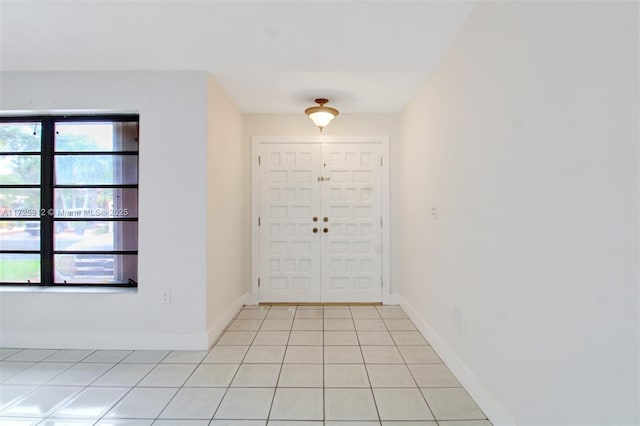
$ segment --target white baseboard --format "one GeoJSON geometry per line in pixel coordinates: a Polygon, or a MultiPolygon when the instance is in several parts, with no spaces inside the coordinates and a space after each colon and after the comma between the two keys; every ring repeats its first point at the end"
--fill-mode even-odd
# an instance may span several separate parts
{"type": "Polygon", "coordinates": [[[409,303],[399,294],[393,294],[394,301],[401,306],[430,344],[438,355],[443,361],[466,390],[495,426],[512,426],[517,424],[513,417],[484,384],[466,365],[455,353],[449,346],[418,313],[414,307],[409,303]]]}
{"type": "Polygon", "coordinates": [[[206,350],[212,345],[243,305],[247,304],[248,294],[244,294],[233,302],[218,320],[206,333],[188,334],[180,334],[118,333],[99,334],[93,333],[71,333],[67,332],[55,333],[48,332],[44,333],[0,332],[0,347],[16,348],[77,349],[112,350],[206,350]]]}
{"type": "Polygon", "coordinates": [[[243,305],[249,304],[250,295],[248,293],[244,293],[237,299],[233,302],[215,324],[209,328],[207,333],[208,337],[208,347],[211,347],[219,337],[227,326],[240,310],[243,305]]]}
{"type": "Polygon", "coordinates": [[[93,333],[53,333],[49,332],[43,333],[27,333],[1,332],[0,337],[0,347],[20,348],[73,349],[125,350],[202,350],[207,348],[207,336],[204,332],[197,334],[154,334],[142,333],[138,334],[122,333],[97,334],[93,333]]]}

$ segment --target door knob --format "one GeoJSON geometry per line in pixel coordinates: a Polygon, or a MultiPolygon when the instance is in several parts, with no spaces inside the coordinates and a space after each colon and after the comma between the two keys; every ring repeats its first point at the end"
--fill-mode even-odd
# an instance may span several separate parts
{"type": "Polygon", "coordinates": [[[328,231],[328,228],[324,228],[323,231],[324,233],[328,233],[329,229],[328,231]]]}
{"type": "Polygon", "coordinates": [[[329,221],[328,217],[324,217],[323,220],[324,222],[328,222],[329,221]]]}
{"type": "Polygon", "coordinates": [[[318,220],[318,217],[314,217],[311,219],[315,222],[319,221],[318,220]]]}
{"type": "Polygon", "coordinates": [[[313,233],[317,233],[318,232],[318,228],[313,228],[313,233]]]}

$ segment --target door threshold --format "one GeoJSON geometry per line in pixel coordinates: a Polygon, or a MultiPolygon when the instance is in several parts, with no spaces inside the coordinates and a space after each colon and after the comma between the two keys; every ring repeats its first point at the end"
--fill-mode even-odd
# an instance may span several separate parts
{"type": "Polygon", "coordinates": [[[384,303],[380,302],[260,302],[259,305],[262,306],[380,306],[384,303]]]}

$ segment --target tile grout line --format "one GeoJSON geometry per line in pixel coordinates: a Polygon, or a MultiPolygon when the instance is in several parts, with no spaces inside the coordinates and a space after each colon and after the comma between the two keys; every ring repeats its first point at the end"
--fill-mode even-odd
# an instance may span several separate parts
{"type": "Polygon", "coordinates": [[[322,309],[322,333],[321,338],[322,346],[322,419],[323,425],[327,421],[326,418],[326,381],[325,377],[326,373],[325,356],[325,329],[324,322],[325,318],[324,307],[322,309]]]}
{"type": "MultiPolygon", "coordinates": [[[[101,377],[121,362],[125,358],[135,351],[129,351],[130,354],[121,359],[119,363],[113,363],[113,366],[103,373],[97,378],[92,381],[87,385],[51,385],[49,382],[60,376],[77,365],[82,365],[82,361],[99,351],[97,350],[92,350],[91,352],[80,360],[75,362],[70,362],[71,366],[52,377],[47,381],[43,383],[35,385],[35,389],[12,402],[11,406],[21,403],[39,390],[48,387],[57,386],[78,387],[80,389],[67,397],[49,410],[43,421],[50,417],[58,410],[77,399],[81,393],[90,388],[91,384],[100,377],[101,377]]],[[[34,361],[34,365],[22,371],[24,371],[46,361],[45,360],[62,351],[64,351],[61,349],[38,361],[34,361]]],[[[27,349],[24,349],[16,353],[24,352],[27,349]]],[[[6,406],[2,411],[10,407],[10,406],[6,406]]],[[[29,386],[29,384],[22,384],[25,386],[29,386]]],[[[67,363],[62,361],[59,363],[67,363]]],[[[84,363],[88,365],[92,363],[84,363]]],[[[114,406],[112,405],[109,409],[114,406]]]]}
{"type": "MultiPolygon", "coordinates": [[[[103,420],[113,408],[114,408],[128,396],[134,389],[138,388],[138,386],[158,365],[162,365],[159,362],[145,374],[132,386],[130,386],[128,391],[123,394],[121,398],[120,398],[106,410],[102,416],[100,416],[96,423],[97,423],[103,420]]],[[[95,383],[99,378],[103,376],[113,369],[118,365],[124,364],[122,361],[132,354],[129,354],[116,364],[110,369],[102,375],[94,380],[91,384],[95,383]]],[[[170,352],[161,359],[165,359],[171,351],[170,352]]],[[[165,407],[161,410],[159,414],[166,408],[166,404],[165,407]]]]}
{"type": "Polygon", "coordinates": [[[409,367],[399,348],[396,340],[391,333],[391,331],[388,326],[387,322],[383,320],[385,327],[388,331],[392,338],[394,342],[394,346],[399,353],[405,364],[403,364],[408,371],[416,386],[416,388],[421,397],[424,401],[429,412],[433,420],[437,422],[435,414],[431,408],[426,398],[422,392],[420,387],[415,376],[409,367]]]}
{"type": "MultiPolygon", "coordinates": [[[[425,402],[435,421],[440,425],[440,421],[464,421],[487,420],[486,417],[482,419],[451,419],[445,420],[441,419],[437,419],[434,412],[422,391],[423,388],[440,389],[462,389],[468,394],[464,388],[454,376],[457,383],[458,381],[458,386],[430,386],[420,387],[414,374],[409,367],[405,359],[405,364],[409,372],[417,386],[417,388],[422,398],[425,402]]],[[[422,346],[432,347],[423,335],[417,329],[409,317],[407,318],[413,326],[413,330],[395,330],[398,331],[417,331],[425,341],[427,345],[406,345],[409,346],[424,347],[422,346]]],[[[433,365],[442,364],[450,374],[452,374],[444,362],[432,363],[412,364],[415,365],[433,365]]],[[[391,335],[397,348],[398,345],[395,338],[391,335]]],[[[384,325],[388,328],[386,321],[384,325]]],[[[392,331],[389,329],[390,335],[392,331]]]]}
{"type": "MultiPolygon", "coordinates": [[[[289,345],[288,344],[290,340],[294,322],[297,314],[297,307],[295,307],[294,317],[292,319],[289,332],[285,346],[285,350],[281,361],[277,379],[274,388],[274,390],[268,412],[267,413],[266,423],[267,425],[271,417],[271,413],[273,409],[273,404],[274,404],[282,371],[288,350],[289,345]]],[[[270,312],[274,305],[270,305],[269,312],[270,312]]]]}
{"type": "MultiPolygon", "coordinates": [[[[122,401],[125,397],[131,393],[133,389],[137,388],[139,383],[151,373],[157,366],[162,365],[163,361],[174,351],[168,351],[168,353],[147,373],[135,384],[117,401],[109,407],[96,423],[102,421],[109,412],[122,401]]],[[[207,354],[200,361],[194,369],[185,380],[182,386],[180,386],[169,400],[151,422],[153,423],[160,418],[159,417],[173,400],[178,393],[184,386],[184,385],[193,374],[198,367],[206,357],[212,348],[220,337],[215,341],[213,346],[207,350],[207,354]]],[[[228,325],[225,328],[221,334],[221,335],[225,333],[230,326],[233,321],[235,320],[239,313],[239,311],[232,319],[228,325]]],[[[123,362],[119,362],[117,365],[121,364],[123,362]]],[[[183,363],[186,364],[191,364],[189,363],[183,363]]],[[[130,353],[127,357],[131,355],[130,353]]],[[[127,358],[125,357],[123,360],[127,358]]]]}
{"type": "MultiPolygon", "coordinates": [[[[353,314],[351,313],[352,321],[355,332],[359,350],[360,350],[360,355],[362,356],[363,364],[367,376],[367,380],[369,384],[369,390],[371,394],[374,404],[376,410],[377,420],[380,425],[382,424],[382,420],[380,414],[380,413],[371,382],[371,381],[364,354],[360,340],[360,337],[357,330],[356,331],[355,321],[353,318],[353,314]]],[[[351,307],[349,311],[351,312],[351,307]]]]}
{"type": "MultiPolygon", "coordinates": [[[[261,319],[258,329],[249,343],[248,348],[238,365],[238,367],[227,385],[223,394],[212,416],[210,423],[215,419],[215,417],[231,387],[233,381],[237,375],[239,370],[251,348],[254,342],[257,337],[259,329],[263,323],[266,318],[267,314],[271,309],[270,306],[265,315],[261,319]]],[[[214,346],[217,345],[220,339],[226,332],[228,327],[233,323],[233,319],[228,326],[217,340],[214,346]]],[[[234,320],[237,319],[241,312],[243,312],[246,308],[246,304],[236,316],[234,320]]]]}

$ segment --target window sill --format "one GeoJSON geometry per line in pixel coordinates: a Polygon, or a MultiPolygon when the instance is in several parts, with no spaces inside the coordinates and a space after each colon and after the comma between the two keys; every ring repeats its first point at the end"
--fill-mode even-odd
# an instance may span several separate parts
{"type": "Polygon", "coordinates": [[[137,293],[138,289],[134,287],[109,287],[75,286],[71,287],[55,286],[9,286],[0,286],[0,293],[61,293],[84,294],[133,294],[137,293]]]}

